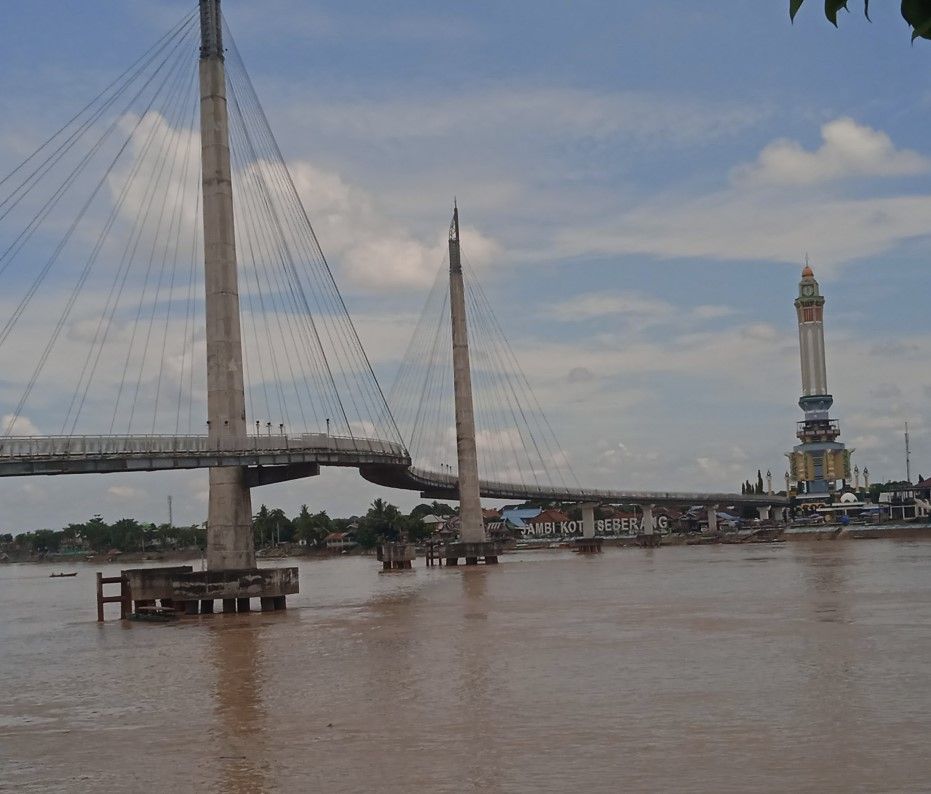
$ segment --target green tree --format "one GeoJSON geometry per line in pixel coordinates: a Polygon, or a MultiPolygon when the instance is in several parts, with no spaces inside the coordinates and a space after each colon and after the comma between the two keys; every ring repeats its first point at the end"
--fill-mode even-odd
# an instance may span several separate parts
{"type": "Polygon", "coordinates": [[[310,546],[321,546],[324,538],[333,531],[333,522],[324,510],[316,514],[311,514],[306,504],[301,506],[301,510],[298,516],[293,520],[294,534],[294,540],[303,540],[310,546]]]}
{"type": "Polygon", "coordinates": [[[359,526],[356,533],[357,541],[363,548],[372,548],[380,542],[386,540],[400,540],[402,531],[406,528],[405,517],[395,505],[386,502],[380,498],[376,498],[372,503],[367,513],[359,522],[359,526]]]}
{"type": "Polygon", "coordinates": [[[105,551],[112,547],[111,538],[110,527],[98,513],[93,518],[81,525],[69,525],[69,527],[73,527],[76,531],[80,531],[92,549],[96,551],[105,551]]]}
{"type": "Polygon", "coordinates": [[[422,517],[414,515],[413,512],[408,516],[402,518],[401,527],[402,534],[411,542],[417,543],[423,540],[430,535],[431,529],[428,525],[424,523],[422,517]]]}
{"type": "Polygon", "coordinates": [[[272,526],[270,522],[270,512],[265,504],[261,504],[259,510],[253,518],[253,530],[254,542],[257,547],[262,547],[271,540],[272,534],[272,526]]]}
{"type": "Polygon", "coordinates": [[[141,549],[144,532],[142,525],[135,519],[123,518],[113,524],[110,528],[108,545],[114,548],[127,551],[141,549]]]}
{"type": "Polygon", "coordinates": [[[423,518],[429,515],[434,515],[438,517],[449,517],[455,514],[455,509],[451,506],[434,500],[431,504],[423,503],[419,504],[411,511],[410,516],[419,518],[423,518]]]}
{"type": "Polygon", "coordinates": [[[22,544],[29,547],[32,552],[37,553],[57,552],[59,550],[63,536],[62,532],[49,529],[41,529],[33,532],[25,533],[20,537],[22,544]]]}
{"type": "MultiPolygon", "coordinates": [[[[900,11],[902,16],[912,30],[912,41],[919,37],[931,40],[931,0],[901,0],[900,11]]],[[[836,27],[838,14],[841,9],[847,10],[849,0],[825,0],[824,12],[827,19],[836,27]]],[[[790,0],[789,5],[790,20],[794,21],[797,14],[804,3],[804,0],[790,0]]],[[[864,13],[869,20],[869,0],[863,0],[864,13]]]]}
{"type": "MultiPolygon", "coordinates": [[[[152,528],[150,535],[153,544],[165,549],[175,548],[178,544],[177,528],[167,523],[164,523],[152,528]]],[[[147,543],[150,541],[147,537],[147,543]]]]}
{"type": "Polygon", "coordinates": [[[292,522],[280,507],[269,511],[268,519],[270,527],[272,531],[271,539],[275,542],[289,542],[293,539],[294,531],[292,522]]]}

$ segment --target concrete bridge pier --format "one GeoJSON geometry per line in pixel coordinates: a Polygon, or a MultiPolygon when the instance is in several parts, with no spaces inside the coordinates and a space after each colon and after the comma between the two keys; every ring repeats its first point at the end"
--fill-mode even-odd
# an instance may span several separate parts
{"type": "Polygon", "coordinates": [[[708,531],[710,533],[718,533],[718,520],[717,516],[718,506],[716,503],[715,505],[708,505],[706,509],[707,513],[708,531]]]}
{"type": "MultiPolygon", "coordinates": [[[[203,236],[204,242],[205,326],[208,446],[213,454],[247,449],[247,434],[233,192],[220,0],[200,0],[201,43],[199,68],[203,236]]],[[[222,599],[224,611],[249,611],[250,597],[260,598],[263,610],[284,608],[286,595],[298,592],[298,568],[257,569],[252,528],[251,492],[246,469],[232,458],[230,464],[210,467],[206,562],[206,572],[148,569],[130,571],[133,591],[144,600],[158,598],[183,603],[185,614],[211,614],[217,597],[222,599]]]]}
{"type": "Polygon", "coordinates": [[[758,506],[757,508],[760,521],[769,521],[772,516],[772,506],[767,505],[765,506],[758,506]]]}
{"type": "Polygon", "coordinates": [[[383,570],[411,570],[413,562],[416,558],[416,548],[414,543],[402,542],[388,542],[377,546],[377,560],[382,562],[383,570]]]}
{"type": "Polygon", "coordinates": [[[661,536],[655,532],[655,523],[653,513],[656,504],[646,504],[641,506],[642,517],[640,531],[638,534],[638,544],[645,547],[658,547],[661,543],[661,536]]]}
{"type": "Polygon", "coordinates": [[[586,503],[581,505],[582,519],[582,537],[576,539],[576,550],[580,553],[599,553],[602,551],[603,539],[595,537],[595,521],[594,512],[596,505],[593,503],[586,503]]]}

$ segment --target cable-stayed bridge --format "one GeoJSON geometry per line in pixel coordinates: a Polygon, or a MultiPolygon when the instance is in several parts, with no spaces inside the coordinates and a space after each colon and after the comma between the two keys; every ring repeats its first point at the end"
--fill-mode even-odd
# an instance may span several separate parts
{"type": "Polygon", "coordinates": [[[229,29],[221,20],[219,0],[203,1],[0,181],[0,477],[204,468],[209,470],[208,568],[253,569],[250,488],[312,475],[322,466],[355,466],[369,481],[462,502],[463,536],[481,541],[479,496],[553,501],[736,504],[782,504],[780,497],[590,489],[581,486],[560,446],[464,254],[457,210],[450,231],[449,259],[437,278],[389,400],[383,394],[229,29]]]}

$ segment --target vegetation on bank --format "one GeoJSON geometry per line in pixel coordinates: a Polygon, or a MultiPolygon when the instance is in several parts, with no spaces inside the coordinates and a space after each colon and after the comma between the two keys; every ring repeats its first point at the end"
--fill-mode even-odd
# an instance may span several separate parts
{"type": "MultiPolygon", "coordinates": [[[[352,531],[356,542],[363,548],[373,548],[383,540],[409,538],[414,541],[423,540],[430,532],[430,527],[422,521],[426,516],[451,517],[456,512],[451,506],[437,502],[419,504],[407,515],[394,505],[381,499],[375,499],[363,517],[331,518],[325,510],[314,513],[304,504],[296,516],[290,518],[281,508],[270,508],[263,503],[253,518],[253,531],[257,548],[283,543],[299,543],[310,547],[325,548],[325,539],[330,533],[352,531]]],[[[42,529],[14,535],[10,533],[0,534],[0,549],[23,551],[33,554],[56,553],[104,554],[110,551],[135,552],[204,548],[206,544],[206,525],[179,526],[141,522],[133,518],[122,518],[110,524],[99,514],[82,523],[72,523],[60,530],[42,529]]]]}
{"type": "MultiPolygon", "coordinates": [[[[868,488],[857,488],[857,495],[865,501],[878,503],[880,494],[884,492],[910,490],[916,485],[903,480],[893,480],[883,483],[871,483],[868,488]]],[[[756,483],[746,480],[741,485],[741,493],[745,495],[762,495],[766,493],[762,473],[758,469],[756,483]]],[[[785,489],[773,491],[775,495],[782,496],[786,495],[785,489]]],[[[917,482],[924,482],[925,478],[919,474],[917,482]]],[[[855,490],[852,486],[850,490],[855,490]]]]}

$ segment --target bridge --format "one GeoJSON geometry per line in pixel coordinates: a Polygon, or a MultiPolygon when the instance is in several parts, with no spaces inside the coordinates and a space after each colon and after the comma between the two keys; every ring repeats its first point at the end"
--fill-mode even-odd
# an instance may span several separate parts
{"type": "MultiPolygon", "coordinates": [[[[250,467],[253,487],[318,474],[321,466],[358,468],[363,477],[376,485],[419,492],[426,499],[459,500],[458,476],[414,467],[404,445],[375,439],[305,434],[301,435],[248,436],[245,444],[229,449],[214,449],[207,435],[158,436],[0,436],[0,477],[157,471],[237,466],[250,467]]],[[[488,499],[540,501],[575,503],[689,505],[709,503],[752,506],[781,505],[783,500],[775,496],[696,492],[664,492],[543,486],[479,479],[480,495],[488,499]]]]}
{"type": "Polygon", "coordinates": [[[484,533],[480,497],[587,504],[586,536],[592,535],[591,505],[617,503],[708,505],[712,525],[715,505],[783,506],[786,499],[770,495],[593,489],[579,484],[465,256],[457,206],[453,211],[448,252],[396,382],[412,390],[385,398],[217,1],[201,1],[125,71],[0,181],[0,364],[8,377],[0,390],[5,426],[0,441],[0,477],[208,469],[210,481],[207,563],[211,571],[255,570],[250,489],[256,486],[317,475],[321,466],[354,467],[370,482],[461,502],[461,557],[496,562],[497,552],[484,533]],[[31,414],[60,427],[57,435],[17,434],[31,414]]]}

